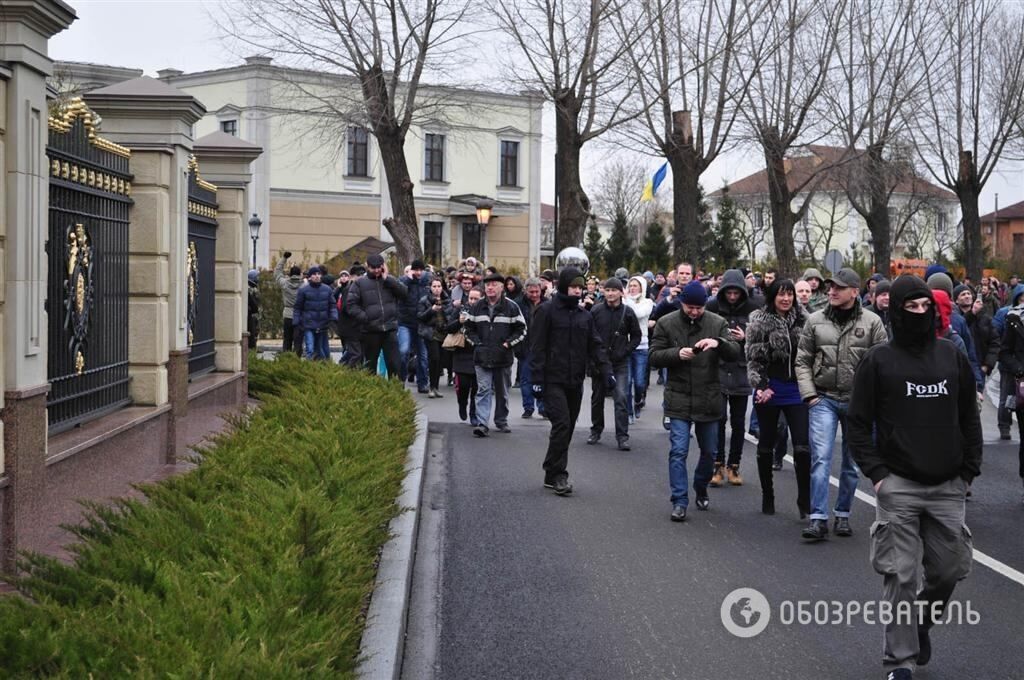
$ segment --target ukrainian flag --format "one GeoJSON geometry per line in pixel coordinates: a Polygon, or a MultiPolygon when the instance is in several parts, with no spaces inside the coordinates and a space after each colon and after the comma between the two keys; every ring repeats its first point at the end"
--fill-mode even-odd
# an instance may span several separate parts
{"type": "Polygon", "coordinates": [[[668,166],[666,161],[654,174],[651,180],[646,183],[641,197],[641,201],[649,201],[653,199],[660,185],[666,177],[668,166]]]}

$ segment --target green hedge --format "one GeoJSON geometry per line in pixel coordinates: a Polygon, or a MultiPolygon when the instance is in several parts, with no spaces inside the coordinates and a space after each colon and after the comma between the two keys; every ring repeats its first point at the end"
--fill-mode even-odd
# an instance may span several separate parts
{"type": "Polygon", "coordinates": [[[352,676],[380,548],[387,538],[387,523],[396,515],[406,450],[414,438],[414,403],[400,385],[326,363],[302,362],[289,355],[270,362],[253,359],[250,365],[250,388],[264,400],[260,409],[202,451],[203,462],[192,472],[143,489],[149,502],[123,501],[113,508],[93,507],[92,518],[75,532],[81,537],[73,567],[37,555],[24,558],[27,575],[15,581],[26,597],[0,597],[0,668],[4,677],[265,678],[352,676]]]}

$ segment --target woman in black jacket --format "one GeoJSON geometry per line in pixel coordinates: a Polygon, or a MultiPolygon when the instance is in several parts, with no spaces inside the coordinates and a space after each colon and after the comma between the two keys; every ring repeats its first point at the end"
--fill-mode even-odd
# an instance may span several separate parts
{"type": "MultiPolygon", "coordinates": [[[[452,364],[456,375],[455,386],[460,420],[465,421],[469,418],[469,425],[478,426],[475,404],[477,388],[474,359],[474,347],[466,342],[466,346],[454,350],[452,364]]],[[[449,304],[448,311],[448,325],[446,329],[448,333],[464,332],[463,324],[468,315],[469,308],[483,297],[482,291],[475,286],[467,294],[467,299],[460,309],[449,304]]]]}
{"type": "MultiPolygon", "coordinates": [[[[1018,382],[1024,378],[1024,315],[1024,306],[1011,307],[1005,318],[1005,329],[1002,336],[999,354],[999,362],[1001,369],[1005,368],[1013,377],[1011,383],[1015,390],[1018,382]]],[[[1018,399],[1016,409],[1017,421],[1021,437],[1018,454],[1019,460],[1019,475],[1024,481],[1024,405],[1018,399]]]]}
{"type": "Polygon", "coordinates": [[[795,372],[795,361],[800,334],[808,314],[797,301],[793,282],[789,278],[773,282],[767,290],[765,307],[752,313],[747,327],[745,348],[747,375],[754,392],[754,405],[760,425],[760,435],[757,447],[757,463],[762,492],[762,513],[774,515],[773,451],[778,433],[779,414],[784,414],[790,430],[794,447],[794,463],[798,486],[797,502],[802,520],[809,513],[810,459],[808,420],[808,409],[801,399],[795,372]]]}
{"type": "Polygon", "coordinates": [[[446,311],[450,306],[449,298],[440,279],[436,278],[431,281],[429,291],[419,302],[418,307],[419,335],[425,340],[428,350],[429,364],[429,398],[443,398],[438,390],[442,366],[441,357],[441,346],[446,335],[446,330],[448,323],[446,311]]]}

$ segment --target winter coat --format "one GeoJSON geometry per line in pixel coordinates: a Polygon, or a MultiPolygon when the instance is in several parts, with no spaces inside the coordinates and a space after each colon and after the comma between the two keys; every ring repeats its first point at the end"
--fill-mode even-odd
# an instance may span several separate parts
{"type": "Polygon", "coordinates": [[[418,279],[408,276],[403,276],[398,279],[400,283],[404,285],[407,291],[406,297],[398,302],[398,324],[416,329],[419,324],[418,316],[420,300],[429,293],[432,277],[429,272],[424,271],[418,279]]]}
{"type": "Polygon", "coordinates": [[[508,276],[506,279],[505,295],[518,304],[520,304],[523,296],[523,285],[519,278],[515,276],[508,276]],[[514,287],[513,291],[509,291],[507,287],[507,283],[511,279],[514,283],[514,287]]]}
{"type": "Polygon", "coordinates": [[[421,299],[419,303],[418,320],[418,333],[426,342],[437,341],[443,341],[446,334],[445,330],[448,320],[448,311],[451,305],[448,295],[442,291],[440,300],[442,309],[438,311],[433,310],[434,300],[433,296],[429,294],[421,299]]]}
{"type": "Polygon", "coordinates": [[[721,360],[735,360],[740,352],[739,344],[730,338],[726,321],[715,313],[705,311],[698,320],[692,320],[682,312],[674,312],[659,319],[655,327],[650,348],[650,365],[655,368],[668,368],[668,376],[664,394],[665,416],[672,418],[698,422],[710,422],[720,420],[723,414],[719,368],[721,360]],[[693,359],[684,360],[679,357],[680,348],[691,347],[704,338],[718,339],[718,348],[697,353],[693,359]]]}
{"type": "Polygon", "coordinates": [[[856,368],[867,351],[875,345],[888,342],[888,336],[879,317],[861,307],[859,300],[855,300],[853,314],[841,327],[837,324],[832,306],[811,315],[804,327],[799,343],[796,364],[796,370],[801,396],[806,401],[820,395],[841,402],[848,402],[856,368]]]}
{"type": "Polygon", "coordinates": [[[408,290],[399,280],[389,275],[383,279],[368,274],[350,283],[345,304],[351,316],[359,322],[363,333],[380,332],[396,330],[398,325],[398,302],[409,299],[408,290]]]}
{"type": "Polygon", "coordinates": [[[1011,294],[1011,300],[1007,305],[999,309],[997,313],[993,316],[993,326],[1000,338],[1004,333],[1005,329],[1006,318],[1011,308],[1021,304],[1021,297],[1024,296],[1024,284],[1018,284],[1013,290],[1011,294]]]}
{"type": "Polygon", "coordinates": [[[963,316],[971,333],[980,366],[988,368],[987,374],[991,373],[992,369],[997,365],[1000,340],[994,329],[991,316],[986,308],[982,307],[981,311],[976,315],[972,310],[963,316]]]}
{"type": "Polygon", "coordinates": [[[293,311],[293,322],[301,326],[303,331],[321,331],[327,329],[332,320],[337,320],[337,307],[333,304],[332,291],[328,284],[321,283],[315,284],[309,283],[298,290],[293,311]]]}
{"type": "Polygon", "coordinates": [[[333,295],[334,302],[336,309],[339,298],[342,300],[342,308],[338,315],[338,319],[336,323],[337,334],[343,339],[358,339],[360,335],[360,324],[358,320],[350,314],[347,304],[347,295],[349,288],[353,285],[351,281],[336,288],[333,295]]]}
{"type": "Polygon", "coordinates": [[[745,354],[748,380],[753,389],[762,390],[768,388],[770,377],[790,381],[796,381],[795,357],[803,327],[807,322],[808,314],[800,304],[796,303],[790,312],[784,316],[762,309],[752,313],[746,329],[745,354]]]}
{"type": "Polygon", "coordinates": [[[295,275],[289,276],[284,274],[285,258],[280,258],[275,266],[274,273],[275,281],[282,291],[282,319],[293,319],[293,310],[297,293],[304,282],[301,275],[295,275]]]}
{"type": "MultiPolygon", "coordinates": [[[[716,298],[707,302],[706,310],[722,317],[730,328],[746,329],[751,314],[759,308],[749,297],[742,272],[736,269],[730,269],[724,273],[722,283],[716,298]],[[729,290],[736,290],[741,293],[735,304],[729,304],[725,294],[729,290]]],[[[722,359],[719,376],[723,394],[737,396],[750,395],[751,388],[747,377],[746,358],[744,352],[744,340],[738,342],[740,350],[739,355],[734,359],[722,359]]]]}
{"type": "Polygon", "coordinates": [[[609,374],[611,369],[603,343],[597,332],[592,314],[578,306],[578,299],[556,292],[550,300],[540,305],[534,314],[530,335],[531,383],[539,385],[557,384],[572,387],[583,386],[589,366],[598,365],[600,373],[609,374]]]}
{"type": "Polygon", "coordinates": [[[635,313],[641,331],[642,337],[638,349],[648,350],[649,346],[649,330],[648,323],[654,308],[654,302],[648,297],[647,290],[647,280],[641,276],[631,277],[630,281],[638,281],[641,287],[641,293],[638,297],[633,297],[626,294],[623,299],[626,305],[630,307],[635,313]]]}
{"type": "Polygon", "coordinates": [[[1018,306],[1008,309],[1005,318],[1005,329],[1001,340],[999,356],[1000,367],[1012,376],[1019,377],[1024,376],[1024,307],[1018,306]]]}
{"type": "Polygon", "coordinates": [[[890,340],[893,337],[891,324],[890,311],[888,307],[883,310],[878,309],[876,305],[872,304],[872,305],[865,306],[865,309],[874,313],[880,318],[890,340]]]}
{"type": "Polygon", "coordinates": [[[260,301],[258,285],[249,280],[248,285],[247,318],[247,331],[250,337],[254,339],[258,337],[259,333],[259,321],[260,301]]]}
{"type": "MultiPolygon", "coordinates": [[[[641,332],[635,313],[626,305],[621,303],[614,309],[609,306],[605,300],[594,305],[591,311],[594,320],[596,331],[601,338],[609,361],[614,368],[620,368],[627,363],[632,352],[639,346],[641,338],[641,332]]],[[[591,374],[600,376],[597,366],[592,366],[591,374]]]]}
{"type": "MultiPolygon", "coordinates": [[[[474,353],[474,347],[467,342],[464,347],[451,350],[453,355],[452,364],[452,369],[454,373],[475,374],[474,353]]],[[[445,330],[449,334],[464,331],[464,325],[461,319],[461,314],[464,310],[468,315],[468,308],[461,309],[449,304],[446,309],[447,324],[445,330]]]]}
{"type": "Polygon", "coordinates": [[[486,368],[506,367],[513,365],[514,348],[526,339],[526,322],[520,309],[515,303],[502,295],[495,305],[491,306],[486,298],[481,299],[469,309],[469,317],[465,324],[467,343],[474,347],[474,362],[479,366],[486,368]]]}

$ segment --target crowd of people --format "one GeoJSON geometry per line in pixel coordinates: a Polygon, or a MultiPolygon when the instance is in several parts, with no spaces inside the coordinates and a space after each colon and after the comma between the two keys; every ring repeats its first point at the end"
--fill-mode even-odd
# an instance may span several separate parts
{"type": "MultiPolygon", "coordinates": [[[[342,364],[410,382],[430,398],[441,398],[442,375],[455,390],[458,417],[480,438],[510,431],[511,394],[518,386],[522,418],[545,417],[552,425],[544,464],[544,486],[563,496],[573,493],[568,474],[569,449],[588,377],[591,381],[589,446],[599,444],[604,433],[606,402],[611,399],[616,448],[630,451],[629,428],[647,407],[648,382],[653,369],[664,388],[661,423],[668,432],[670,520],[686,521],[691,489],[697,510],[710,509],[709,487],[744,484],[741,467],[745,434],[754,436],[762,513],[776,514],[773,474],[780,470],[790,442],[797,483],[796,511],[807,523],[800,535],[810,543],[854,534],[849,520],[860,473],[874,484],[878,508],[871,538],[873,565],[884,578],[885,597],[892,602],[917,599],[942,605],[970,568],[971,538],[964,522],[964,500],[980,470],[982,443],[979,409],[987,379],[999,369],[999,437],[1008,439],[1014,411],[1024,434],[1024,286],[1013,276],[1007,286],[988,276],[976,287],[934,264],[923,278],[907,274],[891,281],[876,273],[865,282],[846,267],[827,277],[810,267],[797,279],[736,269],[708,275],[686,262],[666,273],[618,271],[604,282],[570,266],[521,280],[471,258],[441,271],[414,260],[398,278],[389,273],[383,257],[374,254],[332,280],[321,267],[287,269],[288,252],[274,270],[283,295],[284,351],[296,351],[311,359],[329,359],[329,333],[342,339],[342,364]],[[841,429],[841,469],[835,505],[829,503],[833,450],[841,429]],[[691,485],[687,468],[691,434],[697,439],[698,458],[691,485]],[[917,566],[923,567],[923,588],[918,590],[917,566]]],[[[930,619],[914,627],[887,626],[884,664],[898,673],[928,662],[930,619]]],[[[1024,436],[1019,447],[1019,474],[1024,480],[1024,436]]]]}

